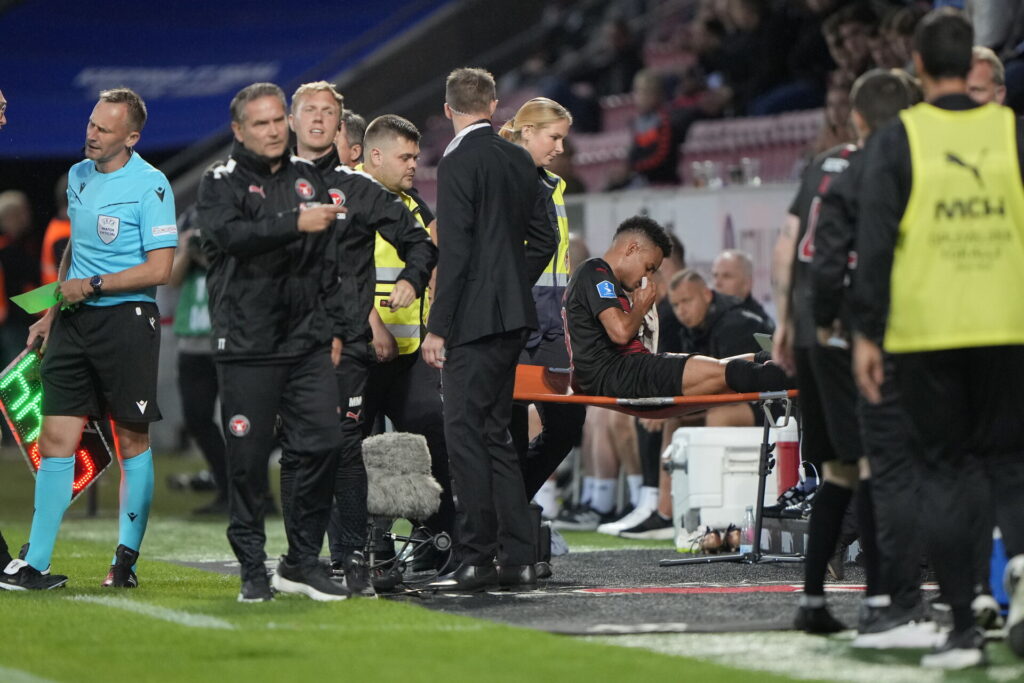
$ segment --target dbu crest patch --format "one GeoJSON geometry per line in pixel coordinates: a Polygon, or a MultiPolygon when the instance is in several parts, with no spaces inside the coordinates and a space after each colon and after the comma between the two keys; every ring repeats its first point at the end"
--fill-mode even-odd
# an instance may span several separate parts
{"type": "Polygon", "coordinates": [[[616,297],[614,285],[608,280],[597,283],[596,288],[598,293],[601,298],[615,299],[616,297]]]}
{"type": "Polygon", "coordinates": [[[97,233],[101,241],[105,244],[109,244],[119,235],[119,218],[110,216],[99,215],[97,222],[97,233]]]}

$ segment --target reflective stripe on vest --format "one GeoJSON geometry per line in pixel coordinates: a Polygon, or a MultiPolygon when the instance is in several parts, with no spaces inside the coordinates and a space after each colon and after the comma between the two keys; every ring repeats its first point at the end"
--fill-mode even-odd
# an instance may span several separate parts
{"type": "MultiPolygon", "coordinates": [[[[405,266],[394,247],[377,233],[375,240],[375,270],[377,283],[374,304],[378,313],[386,327],[396,339],[399,354],[406,354],[416,352],[420,346],[422,326],[425,326],[429,309],[429,300],[426,295],[418,299],[411,305],[393,312],[383,302],[388,299],[396,281],[405,266]]],[[[400,198],[422,227],[426,230],[418,205],[409,195],[402,193],[400,198]]]]}
{"type": "Polygon", "coordinates": [[[535,285],[537,287],[567,287],[569,272],[569,232],[567,212],[564,201],[564,191],[566,184],[564,180],[552,172],[545,170],[548,180],[553,186],[551,201],[557,222],[556,228],[558,235],[558,246],[556,252],[535,285]]]}
{"type": "Polygon", "coordinates": [[[1010,109],[992,104],[964,111],[949,111],[924,103],[899,113],[907,132],[912,164],[912,183],[910,197],[899,228],[891,276],[891,304],[884,346],[889,352],[899,353],[1024,343],[1024,197],[1019,166],[1014,115],[1010,109]]]}

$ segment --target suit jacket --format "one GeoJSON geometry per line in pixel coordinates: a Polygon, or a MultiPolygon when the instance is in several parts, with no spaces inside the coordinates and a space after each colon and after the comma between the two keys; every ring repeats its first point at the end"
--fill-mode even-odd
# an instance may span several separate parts
{"type": "Polygon", "coordinates": [[[546,198],[537,180],[536,167],[526,150],[501,138],[486,120],[486,124],[454,139],[438,167],[437,231],[439,252],[435,294],[428,320],[428,331],[445,338],[447,348],[493,334],[528,328],[537,329],[537,317],[531,288],[554,254],[558,238],[547,215],[546,198]]]}

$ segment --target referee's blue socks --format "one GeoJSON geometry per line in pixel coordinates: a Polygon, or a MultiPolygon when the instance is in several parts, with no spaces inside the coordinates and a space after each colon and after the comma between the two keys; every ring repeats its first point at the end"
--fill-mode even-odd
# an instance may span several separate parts
{"type": "MultiPolygon", "coordinates": [[[[151,448],[132,458],[122,459],[120,463],[122,472],[120,491],[119,535],[118,543],[136,551],[140,551],[148,520],[154,485],[154,471],[151,448]]],[[[110,563],[115,564],[116,559],[110,563]]]]}
{"type": "Polygon", "coordinates": [[[70,503],[74,478],[75,456],[61,458],[47,457],[42,458],[36,477],[34,511],[26,562],[38,571],[44,571],[49,567],[53,550],[64,513],[70,503]]]}

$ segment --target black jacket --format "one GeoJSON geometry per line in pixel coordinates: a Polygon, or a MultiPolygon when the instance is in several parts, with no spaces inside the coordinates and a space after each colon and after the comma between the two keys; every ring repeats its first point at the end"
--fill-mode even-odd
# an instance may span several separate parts
{"type": "Polygon", "coordinates": [[[811,268],[813,287],[813,315],[816,327],[830,327],[835,320],[841,320],[847,331],[851,324],[846,298],[851,279],[854,275],[851,258],[855,243],[855,232],[857,220],[857,192],[863,175],[864,159],[860,151],[854,151],[847,157],[850,163],[845,172],[838,176],[821,199],[820,210],[814,238],[814,250],[811,268]]]}
{"type": "Polygon", "coordinates": [[[368,339],[371,335],[368,318],[372,308],[376,282],[374,263],[375,237],[377,232],[395,248],[405,266],[396,279],[406,279],[414,288],[418,296],[423,295],[437,261],[437,251],[428,234],[418,223],[399,197],[385,188],[369,175],[341,165],[336,150],[314,161],[327,187],[333,202],[347,207],[340,238],[338,259],[341,266],[344,292],[355,292],[342,303],[346,311],[343,327],[337,334],[345,341],[368,339]]]}
{"type": "Polygon", "coordinates": [[[537,181],[537,168],[526,150],[497,136],[487,120],[486,125],[472,130],[453,141],[439,165],[437,210],[439,251],[435,298],[429,316],[428,331],[445,339],[448,348],[486,336],[525,328],[536,329],[538,323],[531,289],[544,270],[558,244],[547,214],[547,197],[537,181]]]}
{"type": "Polygon", "coordinates": [[[337,328],[349,323],[339,305],[342,295],[337,260],[337,223],[321,233],[300,233],[296,225],[300,204],[331,202],[327,189],[314,166],[299,158],[286,156],[280,169],[272,174],[268,162],[236,142],[227,162],[217,162],[206,171],[199,185],[196,220],[210,264],[207,278],[215,360],[276,360],[300,356],[327,344],[337,328]]]}
{"type": "Polygon", "coordinates": [[[765,319],[747,309],[742,300],[713,291],[713,298],[702,323],[692,328],[682,327],[683,352],[705,355],[715,358],[724,358],[747,353],[755,353],[762,350],[752,335],[758,332],[770,334],[772,330],[765,319]]]}

